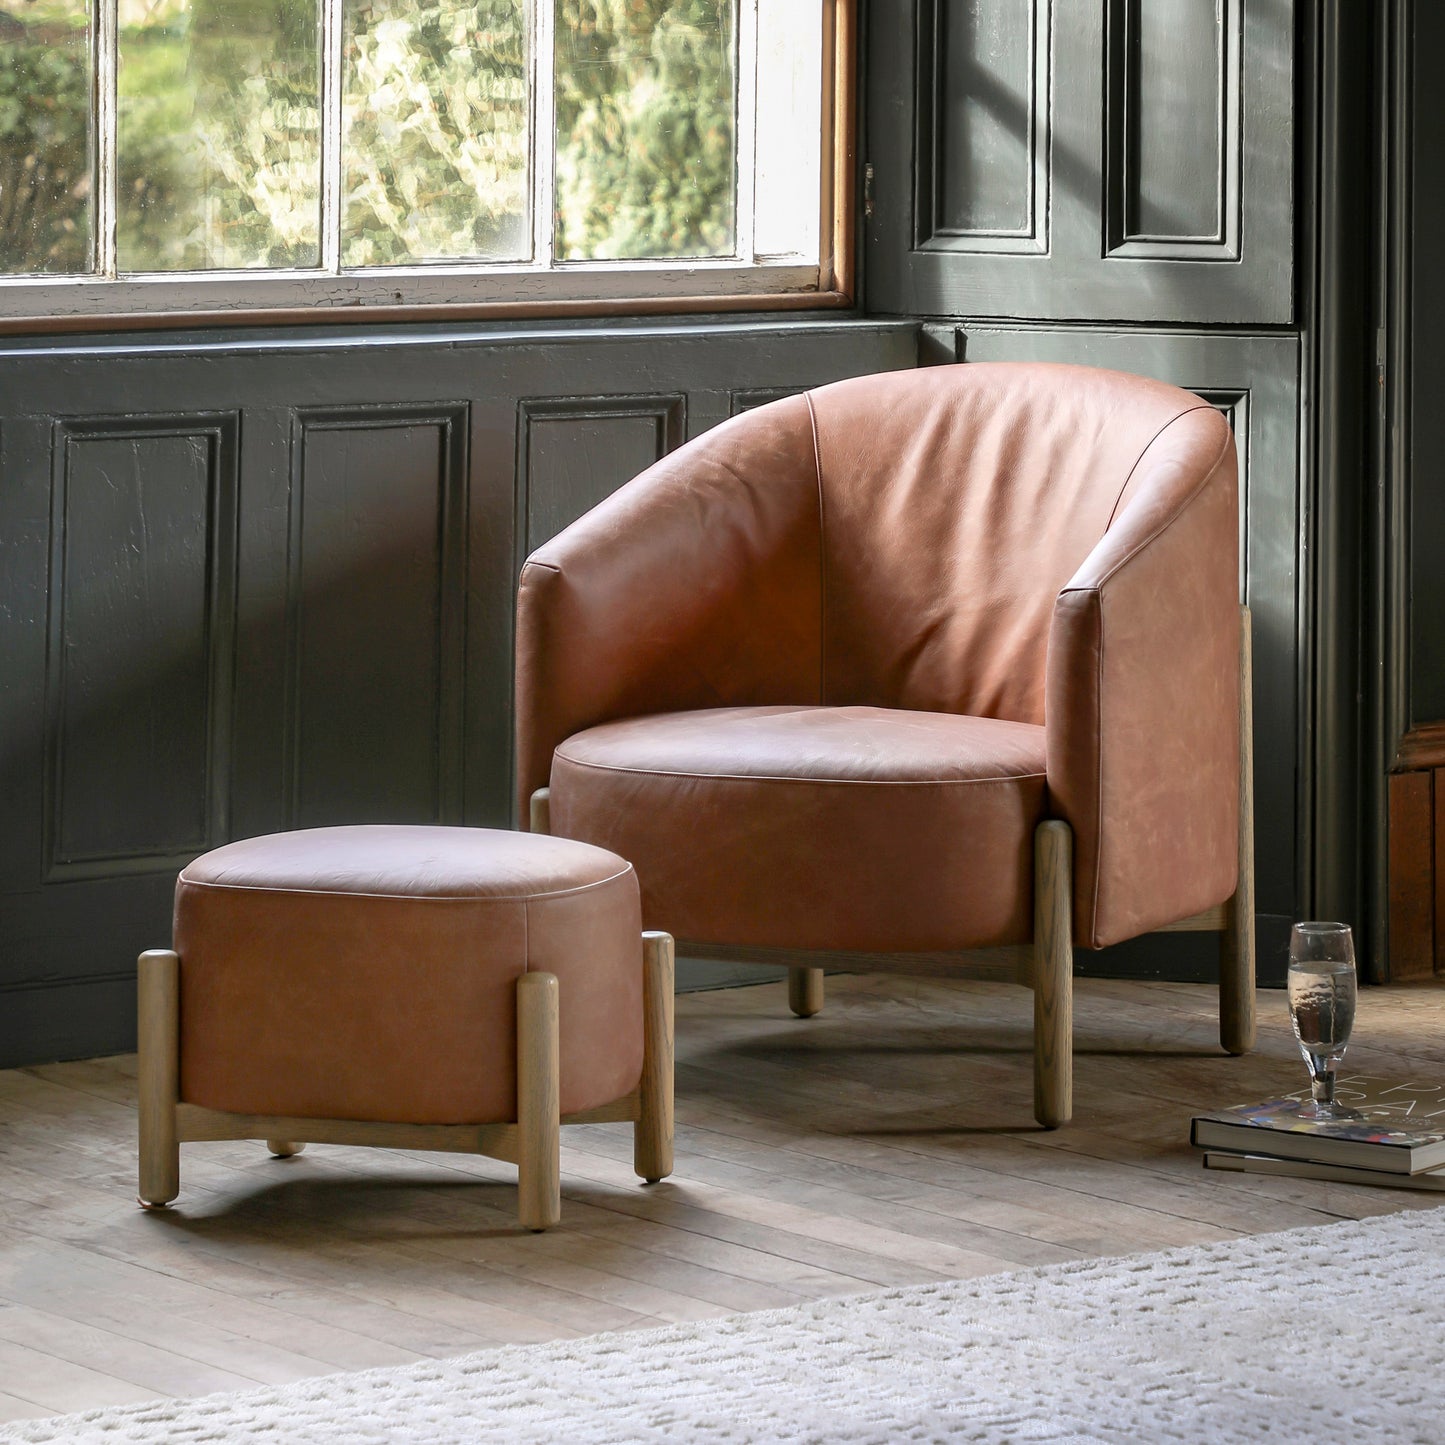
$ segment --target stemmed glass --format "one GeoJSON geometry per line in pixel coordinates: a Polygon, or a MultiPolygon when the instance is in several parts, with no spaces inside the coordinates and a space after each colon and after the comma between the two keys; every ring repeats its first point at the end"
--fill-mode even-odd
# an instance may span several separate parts
{"type": "Polygon", "coordinates": [[[1362,1115],[1335,1102],[1336,1073],[1350,1038],[1356,1010],[1357,984],[1351,927],[1338,922],[1303,922],[1293,925],[1287,981],[1292,1027],[1311,1076],[1312,1100],[1299,1109],[1300,1118],[1321,1121],[1360,1119],[1362,1115]]]}

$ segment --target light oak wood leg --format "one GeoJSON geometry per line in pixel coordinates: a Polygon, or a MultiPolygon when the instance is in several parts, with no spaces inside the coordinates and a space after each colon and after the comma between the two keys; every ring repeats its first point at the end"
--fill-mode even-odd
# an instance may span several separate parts
{"type": "Polygon", "coordinates": [[[651,1185],[672,1174],[674,1162],[674,939],[665,932],[647,931],[642,934],[644,978],[643,1008],[644,1046],[638,1117],[634,1124],[634,1172],[651,1185]]]}
{"type": "Polygon", "coordinates": [[[138,1200],[145,1207],[164,1207],[179,1194],[179,1153],[176,1111],[179,1097],[179,957],[173,950],[148,950],[138,958],[139,1148],[138,1200]]]}
{"type": "Polygon", "coordinates": [[[1255,943],[1252,689],[1252,645],[1250,609],[1241,608],[1239,745],[1240,756],[1238,862],[1239,876],[1236,893],[1228,906],[1226,927],[1220,937],[1220,1037],[1223,1049],[1236,1056],[1251,1051],[1255,1042],[1255,998],[1256,976],[1255,943]]]}
{"type": "Polygon", "coordinates": [[[1068,1123],[1072,1114],[1072,1000],[1073,986],[1072,911],[1072,830],[1063,821],[1045,821],[1035,832],[1034,1013],[1034,1104],[1036,1119],[1047,1129],[1068,1123]]]}
{"type": "Polygon", "coordinates": [[[538,1232],[558,1223],[560,1216],[559,982],[554,974],[527,973],[519,979],[517,989],[517,1083],[519,1151],[519,1221],[526,1228],[538,1232]]]}
{"type": "Polygon", "coordinates": [[[821,968],[801,967],[790,967],[788,971],[788,1000],[791,1011],[798,1017],[805,1018],[813,1016],[821,1011],[824,1001],[824,972],[821,968]]]}
{"type": "Polygon", "coordinates": [[[550,788],[540,788],[531,795],[530,806],[529,831],[538,834],[550,834],[550,788]]]}
{"type": "Polygon", "coordinates": [[[298,1155],[304,1150],[305,1146],[304,1142],[275,1139],[267,1139],[266,1145],[270,1153],[276,1158],[286,1158],[298,1155]]]}

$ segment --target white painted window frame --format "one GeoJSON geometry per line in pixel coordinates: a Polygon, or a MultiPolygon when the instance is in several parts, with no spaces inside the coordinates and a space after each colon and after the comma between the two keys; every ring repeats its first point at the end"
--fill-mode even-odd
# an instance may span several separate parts
{"type": "MultiPolygon", "coordinates": [[[[0,277],[0,327],[12,331],[18,323],[137,317],[216,318],[306,313],[401,311],[435,307],[468,312],[546,310],[699,309],[711,301],[732,310],[749,299],[806,302],[832,284],[831,259],[757,256],[753,250],[753,229],[758,0],[737,0],[736,253],[722,258],[570,262],[553,257],[554,163],[552,66],[540,61],[551,54],[553,7],[549,0],[528,0],[532,136],[529,197],[533,259],[525,262],[431,262],[416,265],[342,269],[340,222],[342,99],[339,77],[343,0],[320,0],[323,57],[321,263],[317,268],[127,274],[118,271],[116,250],[117,0],[92,0],[93,106],[96,153],[95,270],[84,275],[0,277]]],[[[836,141],[827,124],[832,107],[834,14],[852,0],[813,0],[824,9],[824,76],[820,136],[823,211],[829,211],[834,185],[831,170],[836,141]]],[[[826,216],[818,250],[828,250],[826,216]]]]}

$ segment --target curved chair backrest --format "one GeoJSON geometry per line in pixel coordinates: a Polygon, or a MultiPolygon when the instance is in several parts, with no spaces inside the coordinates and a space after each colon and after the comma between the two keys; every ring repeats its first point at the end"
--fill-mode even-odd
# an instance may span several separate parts
{"type": "Polygon", "coordinates": [[[823,572],[823,701],[989,716],[1043,724],[1046,650],[1056,599],[1132,498],[1150,490],[1150,465],[1184,417],[1204,477],[1229,433],[1222,417],[1199,398],[1174,387],[1124,374],[1063,365],[970,364],[848,380],[809,394],[817,450],[823,572]]]}

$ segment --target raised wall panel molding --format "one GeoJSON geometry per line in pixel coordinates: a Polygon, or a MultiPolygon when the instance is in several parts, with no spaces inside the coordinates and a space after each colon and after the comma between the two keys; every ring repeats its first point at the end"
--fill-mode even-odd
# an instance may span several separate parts
{"type": "Polygon", "coordinates": [[[520,521],[518,562],[622,485],[687,439],[687,403],[683,393],[641,395],[525,398],[517,403],[517,515],[520,521]]]}
{"type": "Polygon", "coordinates": [[[1243,0],[1106,0],[1105,153],[1105,233],[1108,258],[1232,262],[1240,259],[1241,183],[1243,160],[1243,0]]]}
{"type": "Polygon", "coordinates": [[[729,392],[729,416],[736,416],[756,408],[787,397],[800,394],[803,388],[772,387],[737,390],[729,392]]]}
{"type": "Polygon", "coordinates": [[[1044,254],[1048,251],[1052,0],[918,0],[915,61],[916,113],[913,248],[955,253],[1044,254]]]}
{"type": "Polygon", "coordinates": [[[52,491],[48,636],[45,689],[46,777],[43,837],[45,882],[172,871],[226,836],[235,621],[238,418],[235,413],[74,418],[54,422],[51,443],[52,491]]]}
{"type": "Polygon", "coordinates": [[[462,817],[466,634],[468,403],[433,405],[380,404],[295,411],[292,434],[287,617],[288,659],[286,762],[288,827],[355,822],[459,822],[462,817]]]}

